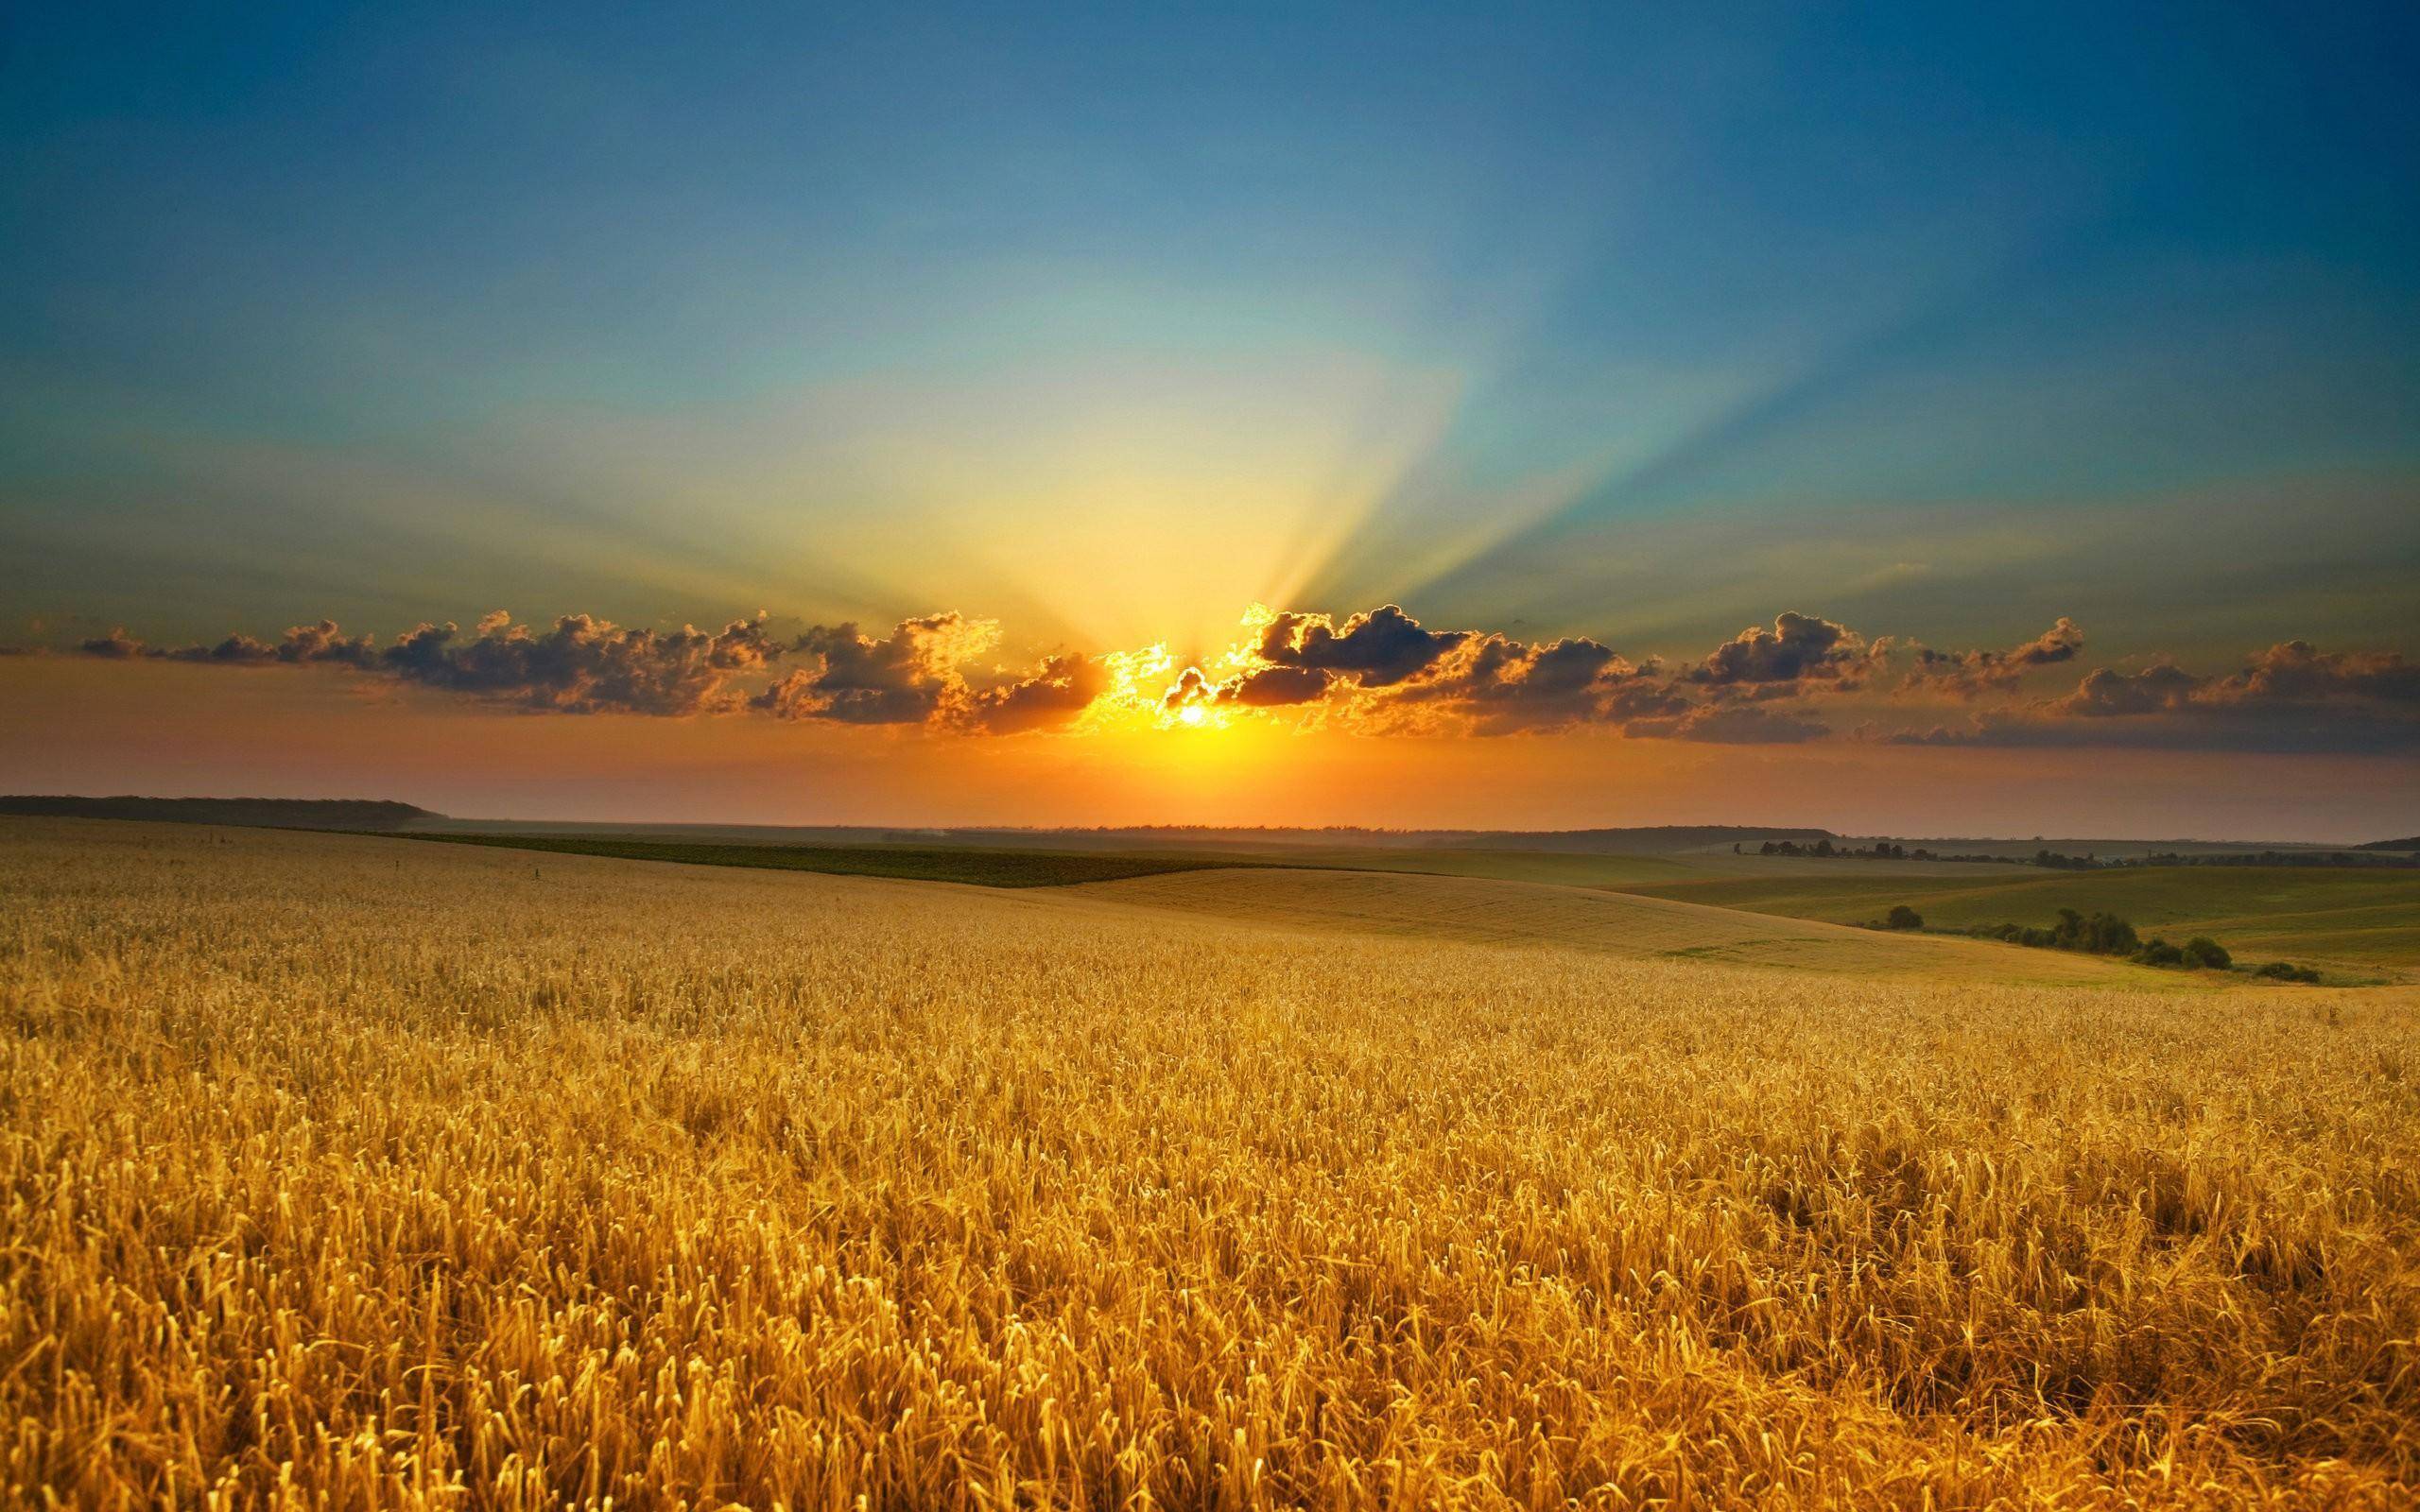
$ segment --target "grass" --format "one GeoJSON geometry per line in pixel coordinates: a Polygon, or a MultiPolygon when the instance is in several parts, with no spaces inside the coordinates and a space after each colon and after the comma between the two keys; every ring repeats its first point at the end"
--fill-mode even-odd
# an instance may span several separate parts
{"type": "Polygon", "coordinates": [[[1627,892],[1791,917],[1847,923],[1871,919],[1904,902],[1919,910],[1929,927],[1962,929],[1977,924],[2050,925],[2061,907],[2118,914],[2150,936],[2210,935],[2245,962],[2283,959],[2360,975],[2420,976],[2420,874],[2325,868],[2151,868],[2088,872],[2030,871],[2010,875],[1868,877],[1854,863],[1835,863],[1832,874],[1754,878],[1712,876],[1623,885],[1627,892]]]}
{"type": "Polygon", "coordinates": [[[1685,862],[1660,856],[1401,847],[1322,847],[1291,846],[1265,848],[1261,853],[1289,866],[1345,870],[1366,870],[1470,877],[1587,886],[1622,886],[1634,884],[1668,882],[1703,874],[1702,869],[1685,862]]]}
{"type": "Polygon", "coordinates": [[[1057,886],[1203,868],[1266,866],[1270,863],[1206,854],[1158,854],[1056,851],[978,848],[795,846],[627,839],[607,836],[417,833],[400,837],[412,840],[630,860],[955,883],[1003,888],[1057,886]]]}
{"type": "Polygon", "coordinates": [[[532,879],[527,853],[288,833],[9,820],[0,830],[0,1498],[17,1505],[996,1507],[2410,1506],[2420,1478],[2420,1037],[2411,990],[2158,993],[1791,972],[1566,949],[1299,929],[1103,902],[1095,889],[991,892],[562,855],[532,879]]]}

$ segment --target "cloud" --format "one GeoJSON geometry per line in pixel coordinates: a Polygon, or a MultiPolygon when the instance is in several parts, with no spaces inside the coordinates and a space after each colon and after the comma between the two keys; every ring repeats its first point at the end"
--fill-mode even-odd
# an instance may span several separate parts
{"type": "Polygon", "coordinates": [[[740,701],[728,683],[733,676],[764,669],[786,652],[764,629],[763,617],[734,621],[715,632],[685,626],[672,632],[622,627],[584,614],[564,615],[542,629],[515,623],[500,610],[482,617],[467,637],[456,623],[423,623],[382,646],[368,636],[347,637],[332,619],[292,627],[275,644],[237,633],[216,643],[168,647],[149,646],[120,629],[77,647],[83,654],[115,660],[139,658],[219,665],[334,665],[494,703],[550,713],[681,715],[725,711],[740,701]]]}
{"type": "Polygon", "coordinates": [[[236,665],[285,663],[333,662],[367,668],[378,664],[381,655],[369,636],[346,640],[334,621],[323,620],[315,625],[290,627],[280,642],[271,644],[239,633],[212,644],[155,647],[129,635],[121,626],[105,636],[81,642],[75,648],[78,654],[112,660],[143,659],[236,665]]]}
{"type": "Polygon", "coordinates": [[[362,662],[360,652],[327,627],[317,650],[299,660],[337,661],[383,672],[405,681],[529,709],[569,713],[620,713],[679,716],[730,708],[736,698],[726,686],[731,672],[763,667],[776,653],[759,620],[737,620],[712,633],[685,626],[670,632],[623,627],[585,614],[563,615],[543,631],[513,623],[501,610],[484,617],[466,640],[455,624],[421,624],[362,662]]]}
{"type": "Polygon", "coordinates": [[[776,652],[758,621],[735,621],[719,631],[628,629],[584,614],[563,616],[543,630],[513,623],[498,610],[482,618],[467,639],[455,623],[421,624],[382,647],[368,637],[348,638],[331,619],[290,628],[273,644],[239,633],[212,644],[167,647],[149,646],[120,629],[78,646],[82,654],[115,660],[139,658],[229,665],[334,664],[480,699],[546,712],[683,714],[717,710],[731,701],[724,683],[732,672],[763,666],[776,652]]]}
{"type": "Polygon", "coordinates": [[[2052,713],[2079,718],[2123,717],[2186,709],[2206,680],[2172,664],[2162,663],[2130,674],[2103,668],[2088,674],[2072,693],[2045,706],[2052,713]]]}
{"type": "Polygon", "coordinates": [[[1826,683],[1854,688],[1871,658],[1866,641],[1842,624],[1793,611],[1777,614],[1772,630],[1753,625],[1707,655],[1700,665],[1683,675],[1683,681],[1711,689],[1741,691],[1751,697],[1773,696],[1765,691],[1777,686],[1826,683]]]}
{"type": "Polygon", "coordinates": [[[145,656],[147,649],[144,643],[130,636],[123,627],[117,627],[104,636],[81,641],[76,648],[79,654],[112,660],[130,660],[145,656]]]}
{"type": "Polygon", "coordinates": [[[1910,689],[1941,693],[1968,699],[2015,687],[2030,671],[2071,662],[2082,656],[2085,644],[2083,633],[2071,618],[2061,616],[2052,627],[2030,642],[2003,650],[1981,649],[1963,652],[1948,652],[1910,644],[1914,663],[1907,684],[1910,689]]]}
{"type": "Polygon", "coordinates": [[[1264,627],[1254,649],[1259,659],[1270,665],[1345,675],[1363,687],[1390,687],[1422,672],[1451,649],[1472,637],[1470,631],[1427,631],[1396,606],[1390,603],[1371,611],[1351,615],[1340,629],[1326,614],[1280,612],[1264,627]]]}
{"type": "Polygon", "coordinates": [[[169,660],[233,663],[265,663],[278,660],[278,646],[238,633],[212,645],[194,645],[166,649],[158,654],[169,660]]]}
{"type": "Polygon", "coordinates": [[[946,722],[953,728],[972,732],[1009,734],[1061,727],[1076,718],[1108,689],[1108,676],[1096,659],[1073,654],[1047,656],[1036,673],[996,687],[969,692],[946,710],[946,722]]]}
{"type": "Polygon", "coordinates": [[[1340,631],[1327,615],[1291,612],[1247,620],[1255,630],[1228,659],[1242,668],[1217,681],[1198,668],[1187,668],[1167,688],[1158,704],[1171,713],[1194,704],[1271,710],[1318,706],[1352,728],[1379,731],[1461,728],[1480,734],[1505,734],[1686,711],[1688,702],[1674,698],[1649,666],[1636,665],[1594,640],[1573,638],[1532,644],[1477,630],[1430,631],[1393,604],[1349,617],[1340,631]]]}
{"type": "Polygon", "coordinates": [[[1162,711],[1173,713],[1193,706],[1204,706],[1219,702],[1224,690],[1220,685],[1215,684],[1198,668],[1187,667],[1159,698],[1158,705],[1162,711]]]}
{"type": "MultiPolygon", "coordinates": [[[[1216,695],[1220,700],[1254,708],[1279,708],[1316,702],[1327,694],[1333,679],[1326,671],[1302,666],[1273,665],[1241,675],[1216,695]]],[[[1180,695],[1177,707],[1186,700],[1180,695]]]]}
{"type": "Polygon", "coordinates": [[[2105,746],[2273,752],[2399,753],[2420,751],[2420,668],[2397,653],[2323,652],[2303,640],[2275,644],[2232,674],[2204,677],[2167,662],[2127,673],[2104,667],[2087,674],[2069,694],[2010,709],[1982,711],[1963,729],[1939,728],[1879,737],[1891,743],[1945,746],[2057,747],[2105,746]]]}
{"type": "MultiPolygon", "coordinates": [[[[237,664],[285,663],[289,664],[328,663],[362,668],[377,666],[381,653],[371,636],[346,638],[335,621],[323,619],[313,625],[289,627],[274,645],[238,633],[214,644],[179,647],[157,653],[170,660],[237,664]]],[[[480,623],[481,634],[503,626],[509,618],[492,614],[480,623]]]]}
{"type": "MultiPolygon", "coordinates": [[[[577,613],[534,629],[496,610],[464,633],[454,622],[421,624],[386,644],[346,635],[333,620],[292,627],[275,644],[237,634],[215,644],[152,648],[121,630],[84,645],[87,655],[232,665],[329,664],[512,708],[567,713],[618,713],[671,716],[747,712],[788,719],[1007,734],[1068,726],[1124,682],[1109,667],[1132,659],[1057,652],[1030,672],[971,679],[967,668],[999,641],[997,624],[949,611],[909,619],[877,634],[852,624],[812,627],[786,642],[769,634],[763,614],[713,631],[632,628],[577,613]]],[[[1317,710],[1323,719],[1372,732],[1416,730],[1501,735],[1595,725],[1647,738],[1734,743],[1800,741],[1826,732],[1820,723],[1733,704],[1792,697],[1807,683],[1835,684],[1865,658],[1863,639],[1829,621],[1784,613],[1772,631],[1748,630],[1680,679],[1582,637],[1530,643],[1489,631],[1426,628],[1396,604],[1335,619],[1325,613],[1257,611],[1219,680],[1189,667],[1148,695],[1142,707],[1174,714],[1194,704],[1251,711],[1317,710]]]]}
{"type": "Polygon", "coordinates": [[[2399,653],[2322,653],[2306,641],[2294,640],[2273,645],[2236,675],[2205,686],[2202,695],[2212,704],[2279,707],[2354,700],[2420,711],[2420,665],[2409,662],[2399,653]]]}
{"type": "Polygon", "coordinates": [[[2305,640],[2282,642],[2254,656],[2238,673],[2204,678],[2167,662],[2129,674],[2101,668],[2086,676],[2072,694],[2047,706],[2055,714],[2086,719],[2119,719],[2167,714],[2220,719],[2259,718],[2286,722],[2334,713],[2420,721],[2420,667],[2397,653],[2322,652],[2305,640]]]}
{"type": "Polygon", "coordinates": [[[945,700],[964,693],[959,667],[996,644],[997,624],[948,612],[903,621],[886,637],[866,636],[853,624],[809,628],[788,649],[815,659],[816,668],[792,671],[748,702],[752,707],[787,718],[816,718],[865,725],[914,724],[932,719],[945,700]]]}
{"type": "Polygon", "coordinates": [[[1599,643],[1580,637],[1530,644],[1495,634],[1471,635],[1402,693],[1406,700],[1447,706],[1469,715],[1478,733],[1498,734],[1544,730],[1679,711],[1684,706],[1655,676],[1653,669],[1633,663],[1599,643]]]}
{"type": "Polygon", "coordinates": [[[762,613],[709,630],[629,627],[581,613],[533,627],[496,610],[473,626],[425,622],[384,644],[326,620],[293,627],[273,642],[237,633],[208,644],[153,646],[120,627],[72,647],[86,658],[238,667],[322,665],[527,712],[676,716],[732,713],[991,735],[1168,721],[1200,705],[1213,727],[1235,717],[1277,717],[1360,731],[1500,735],[1597,727],[1632,738],[1737,745],[1805,743],[1833,733],[1809,704],[1834,707],[1875,686],[1892,659],[1913,654],[1901,692],[1945,694],[1971,706],[1965,723],[1915,730],[1860,726],[1858,739],[1921,746],[2118,746],[2243,751],[2420,752],[2420,667],[2395,652],[2325,651],[2303,640],[2280,641],[2225,674],[2202,675],[2173,662],[2086,671],[2065,694],[2027,698],[2017,691],[2029,673],[2082,661],[2085,637],[2070,618],[2014,647],[1951,652],[1860,634],[1839,623],[1794,611],[1745,630],[1675,672],[1583,636],[1529,642],[1479,628],[1431,629],[1390,603],[1352,615],[1255,610],[1214,672],[1175,666],[1165,651],[1056,651],[1028,668],[977,667],[1001,639],[997,623],[951,611],[908,618],[882,631],[845,623],[776,637],[762,613]]]}
{"type": "Polygon", "coordinates": [[[2005,664],[2028,667],[2056,664],[2072,661],[2082,654],[2086,643],[2083,632],[2071,617],[2060,616],[2051,627],[2034,640],[2002,653],[2000,661],[2005,664]]]}

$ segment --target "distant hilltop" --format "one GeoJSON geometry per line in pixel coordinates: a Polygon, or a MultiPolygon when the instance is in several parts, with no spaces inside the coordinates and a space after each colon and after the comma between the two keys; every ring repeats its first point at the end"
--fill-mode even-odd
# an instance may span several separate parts
{"type": "Polygon", "coordinates": [[[1459,849],[1514,849],[1527,850],[1627,854],[1654,854],[1701,849],[1724,844],[1775,840],[1808,841],[1842,838],[1830,830],[1816,828],[1763,828],[1749,826],[1715,825],[1641,827],[1564,831],[1480,832],[1443,842],[1459,849]]]}
{"type": "Polygon", "coordinates": [[[1559,831],[1403,830],[1343,826],[1313,828],[1274,826],[1150,825],[1069,828],[1012,827],[791,826],[486,820],[454,820],[447,827],[471,833],[584,833],[754,844],[867,844],[977,849],[1014,848],[1086,850],[1167,848],[1251,850],[1311,847],[1340,850],[1494,850],[1651,855],[1779,839],[1807,841],[1842,839],[1836,832],[1819,828],[1727,825],[1651,827],[1559,831]]]}
{"type": "MultiPolygon", "coordinates": [[[[1322,829],[1142,826],[1060,831],[989,832],[994,834],[1018,833],[1076,841],[1090,840],[1263,844],[1314,843],[1351,846],[1462,849],[1513,849],[1522,850],[1654,854],[1752,840],[1841,838],[1825,829],[1718,825],[1645,827],[1549,831],[1425,830],[1374,830],[1357,827],[1330,827],[1322,829]]],[[[975,838],[985,831],[935,832],[959,841],[975,838]]]]}
{"type": "Polygon", "coordinates": [[[2382,840],[2364,844],[2355,848],[2361,850],[2379,851],[2420,851],[2420,835],[2399,839],[2382,840]]]}
{"type": "Polygon", "coordinates": [[[358,830],[393,830],[444,816],[408,803],[391,800],[239,798],[200,798],[93,797],[16,795],[0,797],[0,815],[117,819],[267,827],[358,830]]]}

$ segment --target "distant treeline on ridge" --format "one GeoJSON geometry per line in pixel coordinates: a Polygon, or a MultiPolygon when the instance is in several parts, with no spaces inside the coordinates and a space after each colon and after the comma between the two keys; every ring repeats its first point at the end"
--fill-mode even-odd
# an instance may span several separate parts
{"type": "Polygon", "coordinates": [[[1828,839],[1809,844],[1767,840],[1756,849],[1759,855],[1857,860],[1900,860],[2030,865],[2056,869],[2082,870],[2186,867],[2312,867],[2420,869],[2420,857],[2388,854],[2382,847],[2367,846],[2349,850],[2253,850],[2189,854],[2174,851],[2152,851],[2137,856],[2100,857],[2094,854],[2074,855],[2043,849],[2030,856],[1996,852],[1940,853],[1924,847],[1913,848],[1880,840],[1868,847],[1833,846],[1828,839]]]}
{"type": "Polygon", "coordinates": [[[0,797],[0,815],[120,819],[266,827],[366,830],[397,830],[419,820],[443,817],[436,813],[396,800],[186,798],[95,797],[15,795],[0,797]]]}

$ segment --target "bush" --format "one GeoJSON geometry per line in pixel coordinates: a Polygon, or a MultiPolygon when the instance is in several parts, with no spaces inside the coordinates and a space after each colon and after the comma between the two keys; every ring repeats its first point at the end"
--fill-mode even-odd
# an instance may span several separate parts
{"type": "Polygon", "coordinates": [[[1920,914],[1909,905],[1902,904],[1892,907],[1884,921],[1885,927],[1894,930],[1913,930],[1922,928],[1924,922],[1920,914]]]}
{"type": "MultiPolygon", "coordinates": [[[[2168,968],[2227,970],[2233,965],[2230,953],[2208,936],[2194,936],[2181,948],[2158,937],[2144,943],[2130,921],[2101,911],[2086,916],[2074,909],[2061,908],[2057,924],[2046,929],[2014,923],[1973,926],[1968,934],[2028,946],[2121,956],[2142,965],[2168,968]]],[[[1922,920],[1910,907],[1895,906],[1887,920],[1875,920],[1872,928],[1920,928],[1922,920]]],[[[2317,980],[2316,973],[2283,974],[2301,971],[2286,965],[2282,971],[2265,967],[2258,974],[2283,980],[2317,980]]]]}
{"type": "Polygon", "coordinates": [[[2273,980],[2316,984],[2321,978],[2315,970],[2298,967],[2283,961],[2273,961],[2266,964],[2255,970],[2252,974],[2257,977],[2273,980]]]}
{"type": "Polygon", "coordinates": [[[2156,936],[2135,953],[2132,957],[2136,963],[2155,967],[2177,967],[2185,964],[2186,956],[2183,951],[2156,936]]]}
{"type": "Polygon", "coordinates": [[[2039,948],[2049,948],[2106,954],[2126,954],[2136,951],[2139,941],[2132,923],[2115,916],[2099,912],[2087,917],[2073,909],[2061,908],[2059,923],[2048,929],[2013,923],[1975,927],[1972,934],[2039,948]]]}
{"type": "Polygon", "coordinates": [[[2060,912],[2061,921],[2051,932],[2054,944],[2058,948],[2100,954],[2121,954],[2135,950],[2139,942],[2135,931],[2130,922],[2107,913],[2097,912],[2085,919],[2074,910],[2062,908],[2060,912]]]}

